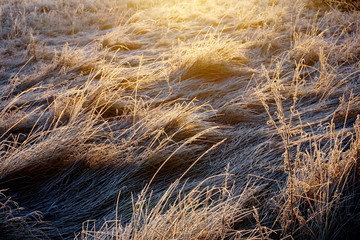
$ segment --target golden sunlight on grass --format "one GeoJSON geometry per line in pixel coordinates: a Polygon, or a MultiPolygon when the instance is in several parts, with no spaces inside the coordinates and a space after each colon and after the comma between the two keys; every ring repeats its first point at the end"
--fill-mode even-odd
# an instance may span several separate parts
{"type": "Polygon", "coordinates": [[[167,240],[303,239],[358,239],[360,224],[359,203],[360,101],[360,4],[352,0],[183,0],[1,0],[0,5],[0,239],[7,239],[167,240]]]}

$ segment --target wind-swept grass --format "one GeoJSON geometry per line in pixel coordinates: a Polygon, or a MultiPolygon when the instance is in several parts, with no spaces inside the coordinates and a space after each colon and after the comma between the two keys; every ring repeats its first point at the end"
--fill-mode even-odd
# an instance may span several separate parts
{"type": "Polygon", "coordinates": [[[355,239],[359,231],[359,137],[360,132],[359,51],[360,21],[357,1],[281,0],[248,1],[222,0],[123,0],[66,0],[60,1],[44,0],[4,1],[0,5],[0,234],[7,239],[257,239],[355,239]]]}

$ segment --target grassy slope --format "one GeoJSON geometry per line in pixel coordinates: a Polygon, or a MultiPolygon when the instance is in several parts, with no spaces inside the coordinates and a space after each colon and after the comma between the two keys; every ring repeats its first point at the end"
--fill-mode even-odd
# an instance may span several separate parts
{"type": "Polygon", "coordinates": [[[0,198],[0,235],[7,239],[70,239],[76,237],[80,239],[274,239],[285,237],[300,239],[334,239],[354,237],[359,223],[358,200],[359,123],[360,103],[360,22],[359,11],[343,11],[330,7],[322,1],[252,0],[147,0],[65,0],[61,1],[41,0],[12,1],[0,0],[0,189],[4,189],[0,198]]]}

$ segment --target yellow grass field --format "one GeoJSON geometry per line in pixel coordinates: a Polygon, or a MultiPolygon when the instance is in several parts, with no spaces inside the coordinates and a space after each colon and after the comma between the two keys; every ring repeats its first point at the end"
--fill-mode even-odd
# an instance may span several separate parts
{"type": "Polygon", "coordinates": [[[355,0],[46,0],[0,0],[0,239],[156,240],[314,239],[318,240],[358,239],[360,234],[360,2],[355,0]]]}

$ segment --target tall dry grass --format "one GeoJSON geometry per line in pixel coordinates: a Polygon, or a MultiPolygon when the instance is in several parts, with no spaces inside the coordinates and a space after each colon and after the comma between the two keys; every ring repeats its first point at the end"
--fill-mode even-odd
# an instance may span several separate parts
{"type": "Polygon", "coordinates": [[[358,171],[360,122],[359,62],[359,13],[356,1],[280,0],[247,1],[223,0],[124,0],[64,0],[60,1],[42,0],[11,1],[2,0],[0,6],[0,236],[5,239],[339,239],[357,239],[359,223],[359,175],[358,171]]]}

